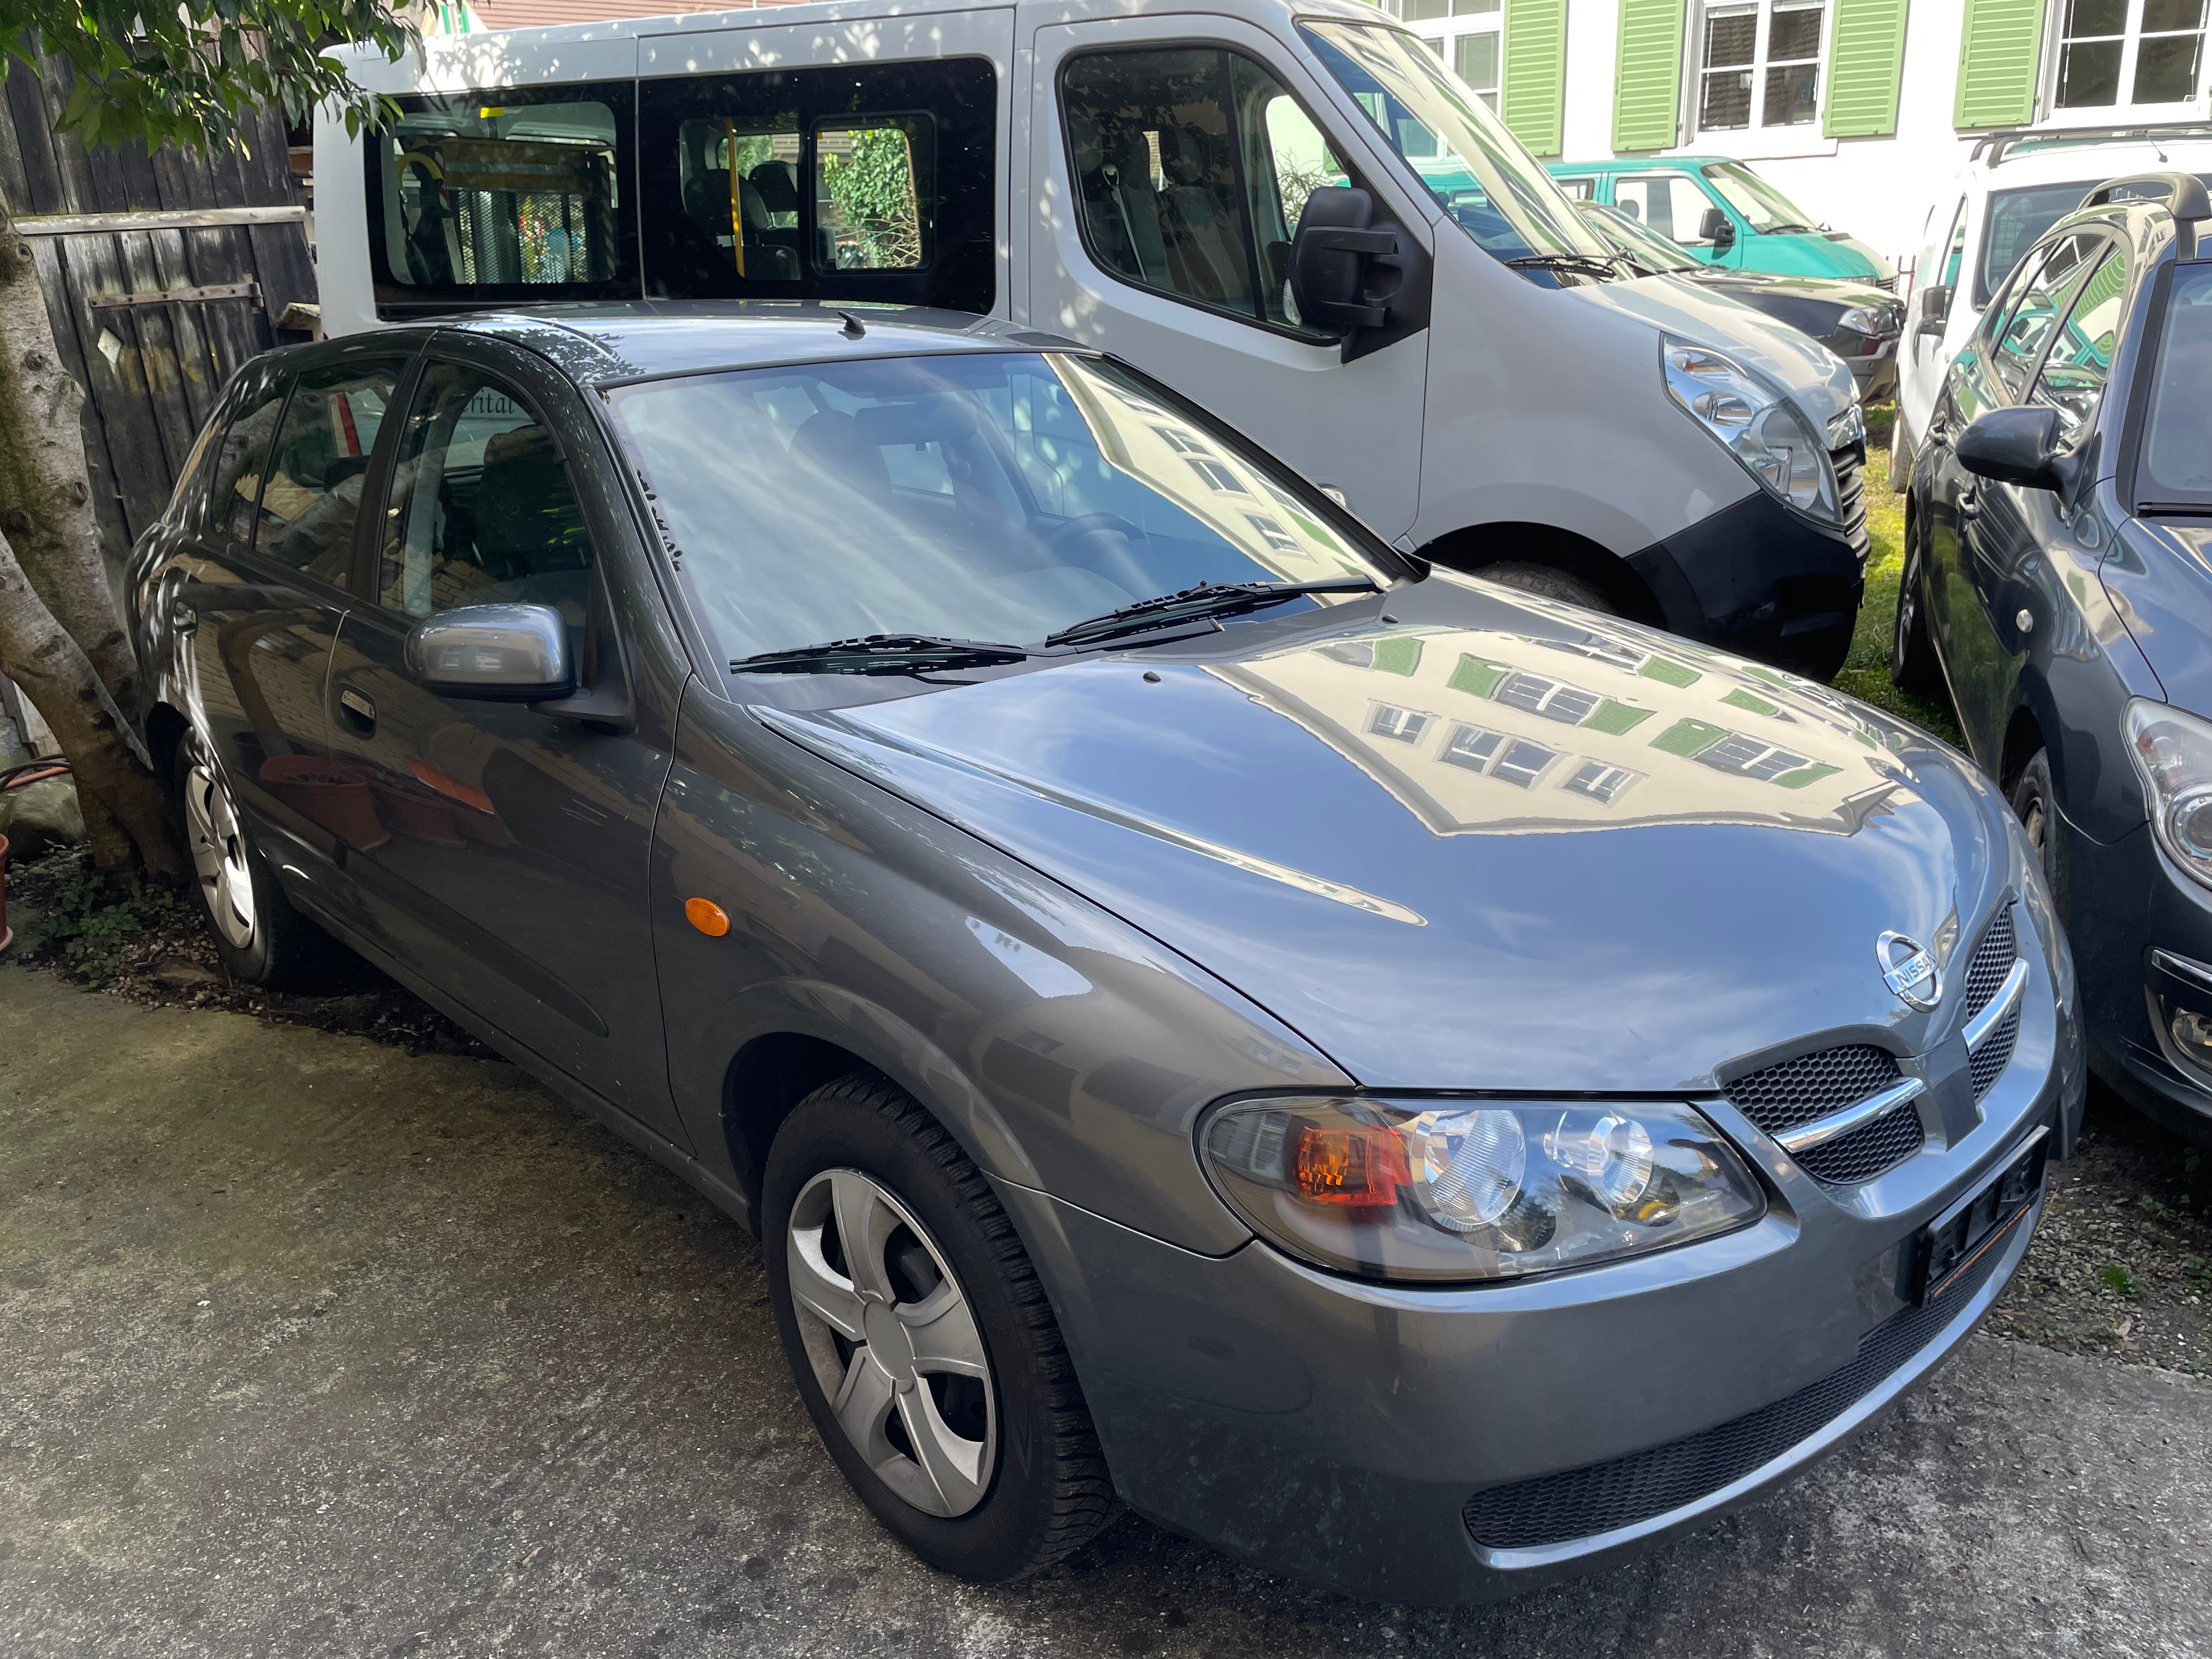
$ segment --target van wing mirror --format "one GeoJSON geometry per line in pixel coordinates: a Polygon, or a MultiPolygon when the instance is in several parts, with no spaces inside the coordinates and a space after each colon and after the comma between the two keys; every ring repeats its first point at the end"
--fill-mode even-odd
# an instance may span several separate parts
{"type": "Polygon", "coordinates": [[[1734,225],[1724,210],[1717,206],[1708,206],[1701,218],[1698,229],[1698,240],[1711,244],[1717,252],[1732,246],[1735,238],[1734,225]]]}
{"type": "Polygon", "coordinates": [[[1919,317],[1914,331],[1917,335],[1941,334],[1946,327],[1954,289],[1948,284],[1930,284],[1920,290],[1919,317]]]}
{"type": "Polygon", "coordinates": [[[2060,414],[2051,408],[2023,405],[1993,410],[1974,420],[1958,435],[1954,452],[1961,468],[1978,476],[2020,487],[2063,492],[2067,484],[2057,456],[2060,430],[2060,414]]]}
{"type": "Polygon", "coordinates": [[[532,702],[567,697],[575,691],[575,676],[567,629],[556,610],[540,605],[491,604],[460,607],[434,614],[415,624],[406,636],[403,653],[410,676],[429,690],[445,695],[512,702],[532,702]]]}
{"type": "Polygon", "coordinates": [[[1310,195],[1302,211],[1291,252],[1289,276],[1290,295],[1302,325],[1343,338],[1346,358],[1358,355],[1352,343],[1359,331],[1387,328],[1405,270],[1401,232],[1395,225],[1374,223],[1373,199],[1365,190],[1349,186],[1322,186],[1310,195]]]}

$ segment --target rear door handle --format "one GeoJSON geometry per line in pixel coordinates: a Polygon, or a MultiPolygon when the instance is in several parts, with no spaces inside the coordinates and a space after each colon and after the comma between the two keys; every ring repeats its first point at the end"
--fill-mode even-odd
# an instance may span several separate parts
{"type": "Polygon", "coordinates": [[[349,726],[363,736],[373,735],[376,726],[377,711],[373,700],[356,689],[348,687],[340,691],[337,700],[341,714],[349,726]]]}

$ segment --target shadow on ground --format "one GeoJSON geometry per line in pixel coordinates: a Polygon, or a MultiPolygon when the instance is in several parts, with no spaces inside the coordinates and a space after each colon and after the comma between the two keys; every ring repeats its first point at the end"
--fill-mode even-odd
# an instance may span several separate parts
{"type": "Polygon", "coordinates": [[[630,1655],[1571,1656],[2211,1653],[2212,1390],[2171,1376],[1980,1337],[1899,1417],[1789,1492],[1609,1576],[1491,1608],[1410,1613],[1314,1592],[1130,1520],[1056,1574],[996,1591],[962,1587],[920,1568],[878,1533],[820,1451],[785,1376],[753,1243],[665,1174],[499,1063],[398,1048],[227,1014],[141,1006],[0,963],[0,1650],[11,1656],[630,1655]]]}

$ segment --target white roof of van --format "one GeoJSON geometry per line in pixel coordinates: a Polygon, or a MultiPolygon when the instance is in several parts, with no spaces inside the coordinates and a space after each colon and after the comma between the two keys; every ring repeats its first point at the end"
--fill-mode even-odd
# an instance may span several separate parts
{"type": "Polygon", "coordinates": [[[2130,174],[2160,170],[2200,173],[2212,167],[2212,130],[2193,137],[2100,137],[2069,135],[2062,131],[2011,140],[1992,167],[1986,157],[1976,160],[1968,174],[1979,173],[1990,190],[2082,180],[2095,183],[2130,174]]]}

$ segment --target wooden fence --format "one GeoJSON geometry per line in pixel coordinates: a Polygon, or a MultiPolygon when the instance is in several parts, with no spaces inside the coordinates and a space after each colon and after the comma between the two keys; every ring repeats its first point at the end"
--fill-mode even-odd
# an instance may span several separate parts
{"type": "Polygon", "coordinates": [[[305,222],[280,118],[266,111],[249,125],[248,148],[192,159],[169,149],[91,148],[52,129],[70,89],[67,64],[50,59],[39,71],[10,59],[4,88],[7,119],[0,124],[0,194],[30,243],[64,363],[89,392],[83,426],[96,507],[108,560],[118,566],[139,532],[164,508],[185,458],[228,377],[245,362],[281,341],[276,323],[293,303],[313,303],[317,293],[305,222]]]}

